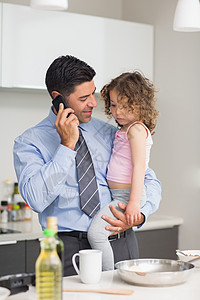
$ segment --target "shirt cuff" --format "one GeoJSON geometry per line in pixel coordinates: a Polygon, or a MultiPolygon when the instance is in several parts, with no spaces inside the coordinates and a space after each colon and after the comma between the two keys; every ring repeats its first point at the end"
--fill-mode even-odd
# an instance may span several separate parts
{"type": "Polygon", "coordinates": [[[141,212],[141,213],[144,217],[144,221],[139,225],[138,224],[137,228],[141,228],[144,224],[146,221],[146,215],[145,217],[144,213],[141,212]]]}

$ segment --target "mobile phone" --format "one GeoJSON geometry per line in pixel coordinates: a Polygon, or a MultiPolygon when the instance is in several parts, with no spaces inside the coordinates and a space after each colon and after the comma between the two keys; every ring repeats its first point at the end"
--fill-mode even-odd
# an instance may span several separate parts
{"type": "Polygon", "coordinates": [[[52,103],[57,112],[59,111],[59,107],[60,103],[63,103],[64,107],[65,110],[67,107],[68,107],[64,98],[60,95],[59,95],[54,99],[53,99],[52,103]]]}

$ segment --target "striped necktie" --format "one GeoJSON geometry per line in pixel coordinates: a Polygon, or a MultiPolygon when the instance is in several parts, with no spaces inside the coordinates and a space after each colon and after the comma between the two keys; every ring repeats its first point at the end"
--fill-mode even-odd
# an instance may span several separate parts
{"type": "Polygon", "coordinates": [[[84,138],[80,129],[79,127],[79,138],[75,147],[76,152],[77,150],[76,159],[77,175],[78,179],[79,189],[81,208],[88,216],[93,217],[100,208],[100,205],[98,189],[95,172],[91,156],[88,148],[84,138]]]}

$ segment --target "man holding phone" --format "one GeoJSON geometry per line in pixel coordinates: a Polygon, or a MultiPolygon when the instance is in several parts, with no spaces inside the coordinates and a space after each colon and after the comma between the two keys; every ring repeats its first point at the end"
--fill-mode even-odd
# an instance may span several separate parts
{"type": "MultiPolygon", "coordinates": [[[[107,165],[110,158],[115,133],[117,128],[107,123],[92,117],[92,111],[96,106],[94,77],[96,73],[88,64],[75,57],[67,55],[59,57],[53,61],[46,73],[46,85],[53,102],[49,115],[36,126],[27,130],[15,140],[14,151],[14,163],[21,195],[32,209],[38,213],[41,227],[46,228],[46,216],[58,216],[58,234],[65,244],[64,263],[64,276],[76,274],[71,261],[72,255],[82,249],[90,248],[87,238],[87,232],[93,216],[99,208],[111,202],[110,192],[106,180],[107,165]],[[86,155],[92,161],[91,165],[95,175],[91,179],[92,184],[88,192],[96,185],[97,187],[84,205],[81,201],[82,196],[77,161],[80,145],[84,142],[87,148],[86,155]],[[91,213],[83,209],[92,201],[95,194],[97,203],[91,213]],[[82,142],[79,141],[82,136],[82,142]]],[[[135,233],[126,222],[124,214],[116,209],[111,204],[111,210],[117,219],[102,216],[108,223],[106,229],[111,231],[110,241],[114,252],[115,262],[122,260],[137,258],[139,254],[135,233]]],[[[147,200],[141,211],[140,221],[134,226],[139,226],[144,223],[148,216],[156,211],[161,199],[161,191],[160,184],[152,170],[148,169],[145,176],[145,181],[147,200]]],[[[119,204],[120,209],[124,209],[123,205],[119,204]]],[[[87,184],[83,191],[87,188],[87,184]]]]}

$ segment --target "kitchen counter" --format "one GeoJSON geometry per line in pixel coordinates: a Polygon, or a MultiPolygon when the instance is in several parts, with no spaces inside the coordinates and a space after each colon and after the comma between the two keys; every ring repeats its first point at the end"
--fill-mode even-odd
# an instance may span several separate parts
{"type": "MultiPolygon", "coordinates": [[[[41,227],[38,221],[37,214],[33,212],[33,219],[30,221],[9,222],[7,223],[0,223],[0,227],[2,228],[15,230],[20,231],[20,233],[4,234],[0,234],[0,244],[3,244],[5,242],[16,240],[16,241],[29,240],[39,239],[43,237],[43,235],[41,227]]],[[[164,216],[155,214],[151,216],[150,216],[145,224],[140,228],[134,228],[135,231],[141,231],[154,230],[166,228],[172,228],[172,227],[181,225],[183,223],[183,219],[180,217],[164,216]]]]}
{"type": "MultiPolygon", "coordinates": [[[[1,264],[0,273],[1,276],[9,274],[26,273],[34,272],[35,268],[35,263],[40,251],[40,241],[43,237],[42,229],[38,221],[37,214],[34,212],[32,221],[11,222],[4,224],[0,224],[1,228],[21,231],[18,233],[0,234],[0,266],[1,264]],[[8,267],[7,263],[8,259],[10,263],[8,267]]],[[[154,213],[140,229],[135,228],[139,248],[140,258],[144,258],[148,257],[155,258],[160,258],[177,259],[176,253],[176,249],[178,249],[178,236],[179,226],[184,222],[180,217],[160,216],[154,213]]]]}
{"type": "Polygon", "coordinates": [[[148,218],[147,222],[140,228],[134,228],[134,231],[142,231],[153,230],[171,228],[175,226],[179,226],[183,224],[183,218],[179,217],[171,216],[167,216],[159,215],[155,213],[156,214],[154,214],[148,218]]]}
{"type": "Polygon", "coordinates": [[[19,241],[30,240],[39,239],[43,237],[43,235],[41,227],[38,221],[37,213],[33,213],[33,217],[32,220],[28,221],[20,221],[4,223],[0,223],[0,227],[5,229],[9,229],[13,230],[20,231],[19,233],[0,234],[0,245],[4,243],[5,242],[19,241]]]}
{"type": "MultiPolygon", "coordinates": [[[[179,285],[166,287],[149,287],[135,286],[127,283],[121,280],[116,271],[111,271],[103,272],[101,280],[99,284],[93,285],[85,284],[81,283],[78,274],[77,276],[65,277],[63,280],[63,288],[80,289],[107,289],[111,288],[122,289],[129,289],[134,290],[133,294],[129,296],[108,295],[104,294],[90,293],[87,292],[83,293],[73,292],[63,293],[63,300],[67,299],[74,300],[89,300],[112,299],[119,300],[126,299],[143,300],[147,299],[160,300],[160,299],[165,300],[173,299],[174,300],[186,300],[190,299],[195,300],[199,300],[200,290],[199,280],[200,276],[200,269],[195,268],[188,279],[185,283],[179,285]]],[[[36,292],[34,287],[30,287],[30,290],[24,293],[17,294],[9,297],[9,300],[32,300],[36,299],[36,292]]]]}

